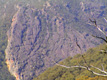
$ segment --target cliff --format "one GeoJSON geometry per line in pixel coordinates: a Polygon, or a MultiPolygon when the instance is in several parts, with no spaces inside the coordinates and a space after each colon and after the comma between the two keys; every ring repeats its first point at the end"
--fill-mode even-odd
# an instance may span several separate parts
{"type": "MultiPolygon", "coordinates": [[[[92,26],[91,26],[86,22],[90,22],[88,20],[89,15],[92,13],[90,10],[88,15],[87,11],[85,10],[87,6],[84,6],[84,3],[78,3],[81,5],[75,9],[68,7],[72,4],[65,3],[67,4],[62,5],[58,5],[53,3],[49,3],[47,2],[42,9],[37,9],[30,6],[22,7],[20,7],[16,14],[13,17],[11,26],[7,33],[8,39],[8,45],[6,49],[6,62],[8,66],[9,71],[16,77],[16,80],[31,80],[34,75],[38,76],[38,75],[49,67],[54,65],[54,61],[58,62],[68,57],[69,56],[73,56],[80,52],[80,51],[76,45],[76,38],[78,39],[78,43],[79,43],[81,47],[83,52],[87,50],[88,48],[93,47],[97,44],[101,43],[99,42],[101,41],[97,40],[90,35],[93,33],[99,35],[101,35],[97,29],[92,26]],[[82,13],[84,14],[84,16],[81,14],[82,13]],[[79,12],[80,11],[81,11],[83,12],[79,12]]],[[[99,17],[103,10],[99,8],[103,5],[99,6],[93,5],[98,8],[94,10],[99,10],[100,12],[94,17],[99,17]]],[[[93,12],[93,15],[91,15],[91,17],[96,14],[98,12],[93,12]]],[[[102,27],[105,31],[107,29],[102,25],[102,27]]]]}

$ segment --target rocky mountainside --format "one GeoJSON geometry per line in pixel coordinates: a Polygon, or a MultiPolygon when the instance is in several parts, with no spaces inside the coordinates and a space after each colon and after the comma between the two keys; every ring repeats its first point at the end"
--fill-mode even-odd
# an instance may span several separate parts
{"type": "Polygon", "coordinates": [[[105,14],[106,7],[104,4],[100,3],[94,3],[94,5],[92,1],[89,2],[87,1],[75,3],[75,1],[72,3],[67,2],[63,4],[61,3],[52,2],[50,1],[51,2],[46,2],[46,3],[42,9],[38,9],[29,5],[23,7],[19,6],[17,6],[18,10],[16,14],[13,17],[11,26],[7,33],[8,39],[8,43],[5,53],[6,51],[6,62],[9,70],[16,78],[16,80],[31,80],[35,74],[37,77],[38,75],[49,67],[54,65],[54,61],[58,62],[68,57],[69,56],[73,56],[80,52],[80,51],[76,45],[76,38],[78,39],[78,43],[79,43],[81,47],[83,52],[87,50],[88,48],[93,47],[101,42],[95,38],[90,35],[92,34],[97,35],[101,35],[98,30],[94,27],[89,25],[89,21],[88,19],[93,17],[98,19],[99,23],[99,24],[98,24],[103,30],[107,31],[106,27],[103,26],[107,25],[103,22],[102,22],[102,18],[105,17],[106,12],[105,14]],[[74,5],[79,5],[77,6],[74,5]]]}
{"type": "Polygon", "coordinates": [[[12,16],[16,13],[17,9],[17,5],[24,5],[22,6],[26,5],[30,5],[29,4],[37,8],[41,8],[45,2],[47,0],[40,0],[42,1],[38,0],[0,0],[0,80],[15,80],[15,77],[11,75],[9,71],[8,70],[7,66],[5,62],[6,61],[5,58],[5,51],[7,44],[7,37],[6,33],[9,28],[10,28],[12,20],[12,16]]]}

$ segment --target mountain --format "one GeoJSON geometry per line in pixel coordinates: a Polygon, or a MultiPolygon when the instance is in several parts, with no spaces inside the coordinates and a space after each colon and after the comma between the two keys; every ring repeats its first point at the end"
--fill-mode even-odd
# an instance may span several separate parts
{"type": "Polygon", "coordinates": [[[68,57],[69,56],[73,56],[80,52],[75,43],[76,38],[77,38],[79,43],[82,48],[83,52],[87,50],[89,47],[93,47],[102,42],[92,37],[91,34],[97,35],[98,36],[102,36],[97,29],[93,26],[89,25],[89,18],[93,18],[97,19],[97,22],[101,29],[105,31],[106,33],[107,29],[107,25],[103,18],[105,17],[106,18],[107,9],[106,4],[107,6],[107,1],[105,0],[89,0],[60,0],[53,0],[55,1],[49,0],[19,0],[0,0],[0,48],[1,46],[0,53],[0,66],[1,64],[0,73],[0,79],[3,80],[14,80],[16,79],[10,74],[16,75],[16,78],[21,77],[25,80],[25,75],[28,80],[30,80],[35,75],[37,76],[49,67],[54,65],[53,60],[53,59],[58,62],[68,57]],[[8,71],[5,62],[6,61],[8,68],[11,73],[11,74],[8,71]],[[7,39],[6,33],[7,31],[8,38],[9,39],[7,39]],[[5,54],[5,48],[6,50],[6,57],[5,54]],[[7,45],[7,40],[8,40],[8,46],[7,45]],[[28,65],[31,65],[31,69],[30,66],[28,65]],[[32,68],[33,65],[34,68],[32,68]]]}
{"type": "Polygon", "coordinates": [[[10,73],[16,77],[16,80],[31,80],[35,75],[37,76],[49,67],[54,65],[54,61],[58,62],[70,56],[73,56],[80,52],[79,48],[76,45],[76,38],[81,47],[83,52],[85,52],[88,48],[93,47],[94,47],[100,43],[101,43],[101,41],[91,36],[92,35],[103,36],[95,27],[90,25],[91,24],[89,20],[89,18],[96,18],[99,27],[106,32],[107,30],[106,24],[103,18],[105,17],[106,19],[106,3],[100,2],[96,0],[97,1],[78,1],[72,0],[74,1],[66,0],[68,1],[62,0],[63,1],[58,0],[56,1],[46,1],[45,5],[41,8],[38,9],[31,5],[21,6],[23,5],[18,5],[16,6],[18,9],[14,16],[13,15],[11,26],[7,33],[8,39],[8,44],[6,50],[5,49],[6,55],[6,62],[10,73]]]}
{"type": "MultiPolygon", "coordinates": [[[[104,77],[95,75],[91,72],[85,69],[77,68],[67,68],[56,65],[54,66],[49,68],[38,76],[39,77],[37,77],[32,80],[107,80],[107,77],[104,77]]],[[[107,50],[107,45],[105,44],[101,44],[103,45],[100,45],[94,48],[90,48],[88,51],[83,54],[85,59],[88,64],[88,65],[92,65],[98,68],[102,69],[102,64],[104,69],[106,72],[107,66],[107,57],[106,59],[107,55],[107,54],[104,54],[99,51],[102,49],[103,49],[107,50]]],[[[66,59],[60,62],[59,63],[59,64],[64,65],[69,67],[72,66],[80,65],[82,66],[86,66],[81,54],[79,54],[73,57],[69,57],[66,59]]],[[[97,69],[93,68],[90,69],[94,70],[92,71],[99,72],[97,69]]]]}

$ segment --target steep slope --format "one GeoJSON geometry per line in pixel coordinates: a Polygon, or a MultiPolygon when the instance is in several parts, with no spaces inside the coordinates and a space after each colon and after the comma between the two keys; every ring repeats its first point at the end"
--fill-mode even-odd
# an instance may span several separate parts
{"type": "MultiPolygon", "coordinates": [[[[68,69],[57,65],[54,66],[49,68],[41,74],[36,78],[32,79],[35,80],[107,80],[107,77],[104,77],[95,75],[91,72],[87,70],[78,68],[72,68],[68,69]]],[[[102,66],[100,65],[103,65],[105,71],[107,71],[106,68],[107,70],[107,54],[104,54],[100,53],[101,48],[102,49],[106,49],[107,51],[107,45],[103,44],[101,45],[100,45],[94,48],[91,48],[86,52],[84,54],[85,59],[88,64],[92,65],[101,69],[102,69],[102,66]]],[[[70,67],[71,66],[80,65],[78,64],[86,66],[85,65],[83,58],[82,59],[81,55],[77,55],[75,56],[72,58],[73,57],[68,57],[68,58],[64,60],[59,63],[60,64],[70,67]]],[[[94,71],[98,72],[100,72],[95,69],[93,69],[94,71]]]]}
{"type": "MultiPolygon", "coordinates": [[[[71,4],[66,3],[64,4],[58,4],[51,2],[46,2],[46,3],[42,9],[37,9],[29,5],[25,7],[22,7],[18,6],[18,10],[19,9],[15,15],[13,17],[11,26],[8,32],[7,31],[8,41],[8,45],[6,49],[6,62],[8,66],[9,71],[16,77],[16,80],[31,80],[34,75],[38,76],[38,75],[49,67],[54,65],[54,64],[53,60],[57,62],[61,61],[61,60],[66,58],[69,56],[73,56],[79,53],[79,49],[77,47],[75,42],[77,37],[79,43],[82,48],[83,52],[87,50],[88,48],[93,47],[97,44],[101,43],[99,42],[101,41],[97,40],[90,35],[90,34],[101,35],[97,29],[85,22],[87,21],[88,23],[88,16],[91,12],[91,10],[89,10],[89,14],[83,10],[81,4],[84,5],[80,2],[74,4],[80,4],[79,6],[78,6],[74,9],[75,6],[71,4]],[[68,7],[71,6],[73,7],[68,7]],[[84,17],[83,15],[84,13],[84,17]]],[[[84,2],[84,4],[91,4],[91,5],[96,8],[92,11],[98,10],[100,12],[92,12],[95,14],[90,16],[92,17],[96,14],[98,14],[94,17],[103,17],[103,15],[100,16],[100,14],[106,9],[100,9],[100,8],[103,4],[100,5],[100,2],[99,5],[100,6],[93,5],[92,2],[84,2]]],[[[103,25],[102,23],[101,28],[106,31],[106,27],[103,27],[107,24],[105,24],[103,25]]],[[[85,7],[87,7],[87,6],[83,6],[85,7]]]]}
{"type": "Polygon", "coordinates": [[[8,70],[7,66],[5,62],[6,61],[5,58],[5,51],[7,44],[7,37],[6,33],[9,28],[11,25],[12,20],[12,16],[16,13],[17,9],[17,5],[19,5],[19,4],[24,6],[25,5],[29,4],[38,8],[41,8],[45,2],[47,0],[40,0],[42,1],[34,0],[0,0],[0,80],[15,80],[15,77],[12,76],[8,70]]]}

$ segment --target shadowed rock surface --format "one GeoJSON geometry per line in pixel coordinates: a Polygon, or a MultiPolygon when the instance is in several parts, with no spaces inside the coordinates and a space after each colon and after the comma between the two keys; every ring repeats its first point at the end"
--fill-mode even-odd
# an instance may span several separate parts
{"type": "MultiPolygon", "coordinates": [[[[49,67],[54,65],[54,61],[57,62],[61,61],[61,60],[66,58],[69,56],[73,56],[80,52],[80,51],[76,45],[76,38],[78,39],[78,43],[79,43],[81,47],[83,52],[87,50],[88,48],[93,47],[97,44],[101,43],[99,42],[101,41],[97,40],[90,35],[90,34],[94,33],[95,34],[100,35],[98,30],[92,26],[91,27],[88,23],[88,18],[90,14],[91,17],[95,15],[95,17],[101,17],[100,12],[101,14],[103,10],[99,8],[103,5],[99,6],[99,7],[90,3],[93,6],[93,7],[98,7],[94,10],[98,10],[100,11],[98,15],[97,12],[93,12],[92,16],[91,14],[91,10],[84,10],[87,9],[87,5],[84,4],[90,4],[81,2],[79,5],[81,5],[75,9],[71,9],[70,4],[66,3],[64,5],[58,4],[60,5],[49,3],[47,2],[43,9],[36,9],[32,7],[29,6],[25,7],[19,7],[18,11],[17,12],[13,17],[11,26],[7,33],[8,39],[8,45],[6,51],[6,62],[8,66],[10,72],[15,76],[17,80],[31,80],[34,75],[38,76],[38,75],[49,67]],[[73,10],[75,11],[70,11],[73,10]],[[89,11],[88,13],[86,12],[89,11]]],[[[103,25],[102,24],[102,28],[105,29],[103,25]]]]}

